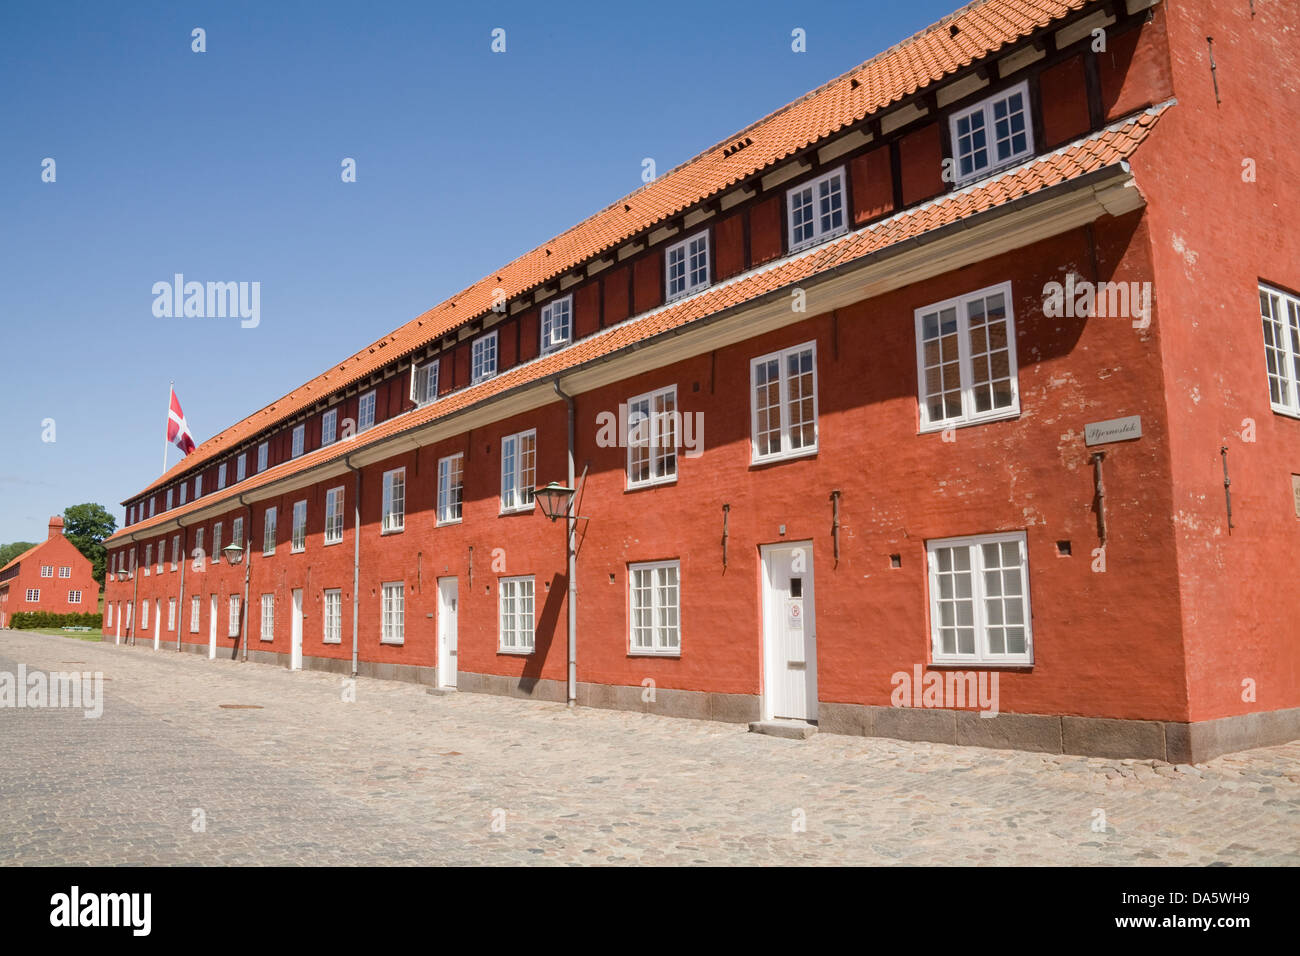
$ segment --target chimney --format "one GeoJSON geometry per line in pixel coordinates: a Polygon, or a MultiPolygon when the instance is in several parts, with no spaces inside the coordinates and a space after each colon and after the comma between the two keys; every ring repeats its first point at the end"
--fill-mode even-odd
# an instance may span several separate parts
{"type": "Polygon", "coordinates": [[[61,516],[56,515],[50,518],[48,526],[48,535],[47,540],[53,539],[58,536],[62,536],[63,532],[64,522],[61,516]]]}

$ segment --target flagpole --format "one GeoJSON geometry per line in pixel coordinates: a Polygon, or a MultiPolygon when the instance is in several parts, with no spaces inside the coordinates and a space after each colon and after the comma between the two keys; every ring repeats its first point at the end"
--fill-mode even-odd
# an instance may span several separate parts
{"type": "Polygon", "coordinates": [[[165,474],[167,469],[167,462],[169,441],[168,434],[170,427],[170,409],[172,394],[174,390],[174,380],[169,382],[169,390],[167,420],[164,431],[164,451],[162,471],[161,474],[165,474]]]}

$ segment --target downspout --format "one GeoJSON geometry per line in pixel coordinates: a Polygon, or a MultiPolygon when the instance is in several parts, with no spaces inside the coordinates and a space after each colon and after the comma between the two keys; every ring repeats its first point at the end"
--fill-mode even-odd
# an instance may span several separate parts
{"type": "Polygon", "coordinates": [[[131,621],[129,642],[132,647],[136,644],[136,634],[139,617],[138,594],[139,573],[138,556],[138,542],[133,542],[132,565],[133,597],[131,608],[131,621]]]}
{"type": "Polygon", "coordinates": [[[566,521],[567,525],[568,633],[567,703],[570,708],[576,707],[576,656],[577,652],[576,629],[577,625],[576,542],[576,524],[575,451],[575,400],[561,389],[558,377],[553,383],[555,393],[566,402],[567,410],[567,486],[574,489],[574,497],[570,499],[566,521]]]}
{"type": "Polygon", "coordinates": [[[177,650],[179,654],[182,649],[182,628],[184,616],[184,590],[187,547],[188,543],[185,527],[178,518],[177,523],[180,530],[182,539],[179,557],[180,563],[180,584],[175,622],[177,637],[177,650]]]}
{"type": "Polygon", "coordinates": [[[358,670],[358,626],[359,604],[359,575],[361,512],[360,504],[361,500],[362,471],[351,464],[351,454],[344,457],[344,465],[355,474],[354,507],[354,557],[352,603],[352,660],[351,677],[356,678],[358,670]]]}
{"type": "Polygon", "coordinates": [[[248,642],[248,605],[250,581],[251,557],[251,541],[252,521],[251,504],[246,502],[242,493],[238,497],[239,503],[247,508],[247,524],[244,530],[244,545],[245,553],[244,558],[245,570],[243,604],[241,611],[241,637],[242,653],[241,662],[247,662],[248,642]]]}

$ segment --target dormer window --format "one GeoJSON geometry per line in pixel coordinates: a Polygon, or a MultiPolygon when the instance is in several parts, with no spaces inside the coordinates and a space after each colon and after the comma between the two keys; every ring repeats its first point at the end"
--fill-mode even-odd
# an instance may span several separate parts
{"type": "Polygon", "coordinates": [[[412,367],[411,399],[418,406],[423,406],[435,400],[437,396],[439,364],[436,359],[421,365],[412,367]]]}
{"type": "Polygon", "coordinates": [[[364,431],[375,425],[376,395],[373,390],[360,396],[358,410],[357,433],[364,431]]]}
{"type": "Polygon", "coordinates": [[[217,485],[217,489],[220,490],[224,489],[226,485],[227,467],[226,463],[222,463],[218,465],[217,485]]]}
{"type": "Polygon", "coordinates": [[[188,482],[182,482],[179,486],[179,505],[184,506],[187,502],[188,482]]]}
{"type": "Polygon", "coordinates": [[[331,409],[322,414],[321,425],[321,447],[334,443],[337,435],[337,409],[331,409]]]}
{"type": "Polygon", "coordinates": [[[541,311],[541,350],[543,354],[557,350],[570,342],[572,337],[572,296],[569,295],[552,302],[543,307],[541,311]]]}
{"type": "Polygon", "coordinates": [[[268,463],[269,447],[268,442],[263,442],[259,444],[257,452],[257,469],[259,473],[266,470],[268,463]]]}
{"type": "Polygon", "coordinates": [[[475,340],[472,346],[472,384],[477,384],[495,375],[497,370],[497,331],[492,331],[475,340]]]}
{"type": "Polygon", "coordinates": [[[706,231],[668,247],[665,253],[666,283],[667,295],[669,301],[688,295],[709,285],[709,251],[708,232],[706,231]]]}
{"type": "Polygon", "coordinates": [[[789,251],[793,253],[823,242],[846,232],[844,169],[842,167],[789,190],[787,197],[789,251]]]}
{"type": "Polygon", "coordinates": [[[236,460],[236,481],[241,482],[246,478],[246,453],[241,453],[236,460]]]}
{"type": "Polygon", "coordinates": [[[1034,148],[1029,112],[1028,83],[1022,82],[954,115],[950,119],[951,137],[958,185],[969,182],[993,170],[1007,166],[1031,154],[1034,148]]]}
{"type": "Polygon", "coordinates": [[[300,424],[295,426],[292,432],[292,440],[291,457],[295,458],[300,456],[304,453],[305,441],[305,424],[300,424]]]}

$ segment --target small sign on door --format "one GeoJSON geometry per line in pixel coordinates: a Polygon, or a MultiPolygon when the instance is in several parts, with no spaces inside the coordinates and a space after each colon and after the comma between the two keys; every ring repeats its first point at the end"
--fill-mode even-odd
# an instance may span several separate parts
{"type": "Polygon", "coordinates": [[[1292,474],[1292,483],[1295,511],[1297,518],[1300,518],[1300,475],[1292,474]]]}

